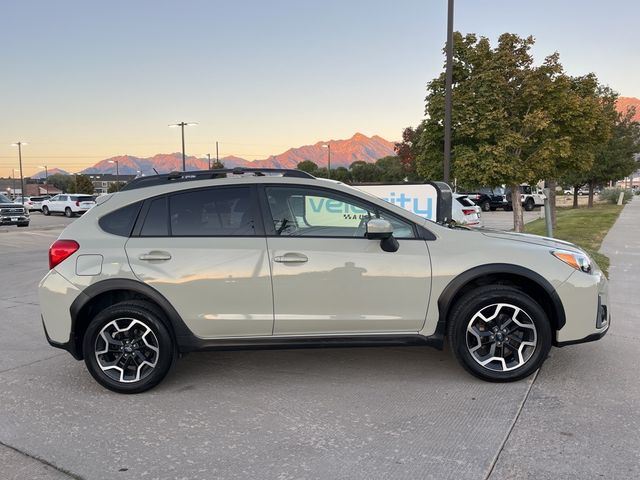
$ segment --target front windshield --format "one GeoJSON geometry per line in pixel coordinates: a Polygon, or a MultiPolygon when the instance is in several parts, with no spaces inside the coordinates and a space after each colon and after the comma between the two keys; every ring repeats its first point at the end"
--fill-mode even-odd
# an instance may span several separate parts
{"type": "Polygon", "coordinates": [[[9,198],[4,195],[5,194],[0,194],[0,203],[12,203],[9,199],[9,198]]]}
{"type": "Polygon", "coordinates": [[[498,187],[494,188],[494,194],[499,195],[504,195],[505,193],[505,189],[502,187],[498,187]]]}

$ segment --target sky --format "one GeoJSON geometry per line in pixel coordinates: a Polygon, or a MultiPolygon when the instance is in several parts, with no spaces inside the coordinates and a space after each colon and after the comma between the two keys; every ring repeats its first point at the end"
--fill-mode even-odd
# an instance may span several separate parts
{"type": "MultiPolygon", "coordinates": [[[[350,137],[357,132],[398,140],[404,127],[417,125],[423,117],[427,83],[444,69],[443,47],[446,39],[446,0],[274,0],[268,1],[132,0],[0,0],[0,50],[3,67],[0,71],[0,176],[9,177],[18,164],[16,140],[30,143],[23,148],[24,176],[35,174],[40,164],[75,172],[113,155],[143,156],[180,151],[180,131],[166,125],[182,121],[199,123],[186,129],[187,154],[201,156],[214,152],[218,140],[221,156],[234,155],[249,159],[265,158],[297,146],[350,137]]],[[[640,52],[638,45],[639,0],[455,0],[455,30],[489,37],[494,42],[503,31],[537,38],[533,52],[537,60],[557,50],[568,74],[579,75],[591,72],[622,95],[640,97],[640,52]]]]}

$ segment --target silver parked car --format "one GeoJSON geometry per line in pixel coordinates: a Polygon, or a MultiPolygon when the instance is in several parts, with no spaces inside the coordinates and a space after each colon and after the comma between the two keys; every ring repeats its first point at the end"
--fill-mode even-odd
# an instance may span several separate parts
{"type": "Polygon", "coordinates": [[[117,392],[138,393],[153,387],[165,377],[179,353],[207,349],[272,348],[306,345],[431,345],[442,349],[446,337],[460,365],[477,377],[491,381],[515,381],[531,374],[542,365],[551,347],[598,340],[607,332],[610,323],[606,279],[595,263],[576,245],[538,236],[452,228],[432,222],[378,198],[337,182],[317,179],[301,171],[238,169],[180,173],[137,178],[116,194],[100,198],[97,205],[65,229],[49,251],[50,270],[38,286],[45,334],[50,344],[68,350],[75,358],[84,360],[90,373],[102,385],[117,392]]]}

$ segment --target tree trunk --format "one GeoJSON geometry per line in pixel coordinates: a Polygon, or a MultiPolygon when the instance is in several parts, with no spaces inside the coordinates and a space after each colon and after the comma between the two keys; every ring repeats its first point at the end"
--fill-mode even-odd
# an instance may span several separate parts
{"type": "Polygon", "coordinates": [[[595,183],[591,181],[590,181],[588,185],[589,185],[588,202],[588,208],[593,208],[593,202],[595,183]]]}
{"type": "Polygon", "coordinates": [[[579,204],[578,203],[578,196],[581,185],[574,185],[573,188],[573,203],[572,208],[574,209],[578,208],[579,204]]]}
{"type": "Polygon", "coordinates": [[[546,182],[546,185],[549,190],[549,201],[551,213],[551,218],[553,229],[555,230],[557,226],[556,203],[556,193],[557,181],[553,179],[546,182]]]}
{"type": "Polygon", "coordinates": [[[520,188],[518,184],[510,185],[511,191],[511,197],[513,213],[514,223],[514,232],[523,232],[524,228],[523,211],[521,200],[520,188]]]}

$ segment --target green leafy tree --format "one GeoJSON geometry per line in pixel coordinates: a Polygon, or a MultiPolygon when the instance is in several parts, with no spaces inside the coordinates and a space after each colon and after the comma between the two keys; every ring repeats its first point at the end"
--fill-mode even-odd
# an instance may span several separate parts
{"type": "Polygon", "coordinates": [[[350,183],[352,180],[351,172],[346,167],[342,167],[342,166],[335,169],[336,170],[332,169],[332,173],[331,178],[344,183],[350,183]]]}
{"type": "Polygon", "coordinates": [[[71,180],[73,181],[69,184],[68,193],[90,194],[94,194],[94,186],[88,176],[84,175],[74,175],[71,180]]]}
{"type": "Polygon", "coordinates": [[[304,171],[313,175],[315,175],[315,173],[318,169],[318,165],[314,162],[310,160],[305,160],[303,161],[298,163],[297,168],[299,170],[300,170],[304,171]]]}
{"type": "Polygon", "coordinates": [[[416,159],[419,152],[419,148],[418,143],[420,139],[424,125],[422,122],[417,128],[408,127],[403,130],[401,142],[395,144],[394,149],[402,164],[407,177],[411,180],[415,180],[420,179],[416,169],[416,159]]]}
{"type": "Polygon", "coordinates": [[[356,183],[364,183],[379,182],[381,178],[381,170],[375,164],[369,163],[362,161],[355,161],[350,166],[352,181],[356,183]]]}
{"type": "Polygon", "coordinates": [[[379,177],[379,181],[384,182],[401,182],[408,176],[403,164],[399,156],[387,156],[376,160],[375,165],[380,172],[379,177]]]}
{"type": "MultiPolygon", "coordinates": [[[[476,185],[508,185],[514,192],[522,182],[535,183],[541,179],[559,177],[558,170],[567,169],[569,164],[583,171],[590,167],[592,159],[585,155],[572,156],[572,147],[580,143],[572,137],[571,132],[582,132],[586,136],[593,134],[598,114],[592,111],[596,101],[590,97],[588,102],[583,102],[582,88],[587,81],[574,81],[564,73],[557,53],[547,56],[539,66],[535,65],[530,50],[534,43],[533,37],[522,38],[514,34],[506,33],[501,35],[496,46],[492,48],[488,39],[471,34],[463,36],[457,32],[454,37],[453,94],[453,150],[452,173],[461,183],[476,185]]],[[[422,131],[417,143],[417,172],[427,178],[442,178],[442,168],[444,101],[444,73],[428,84],[426,119],[421,126],[422,131]]],[[[524,225],[520,200],[515,194],[513,198],[514,229],[521,232],[524,225]]]]}
{"type": "Polygon", "coordinates": [[[126,182],[114,182],[110,184],[108,188],[107,193],[114,193],[120,191],[126,184],[126,182]]]}
{"type": "Polygon", "coordinates": [[[47,180],[48,184],[53,186],[58,189],[64,192],[69,192],[70,186],[74,180],[72,176],[59,174],[56,174],[49,176],[47,180]]]}

